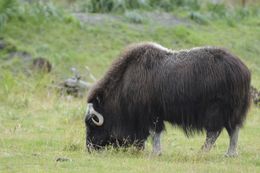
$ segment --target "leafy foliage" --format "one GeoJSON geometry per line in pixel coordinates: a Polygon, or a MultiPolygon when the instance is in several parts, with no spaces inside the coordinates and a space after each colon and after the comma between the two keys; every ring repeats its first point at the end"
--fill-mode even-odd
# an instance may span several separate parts
{"type": "Polygon", "coordinates": [[[16,0],[1,0],[0,3],[0,29],[4,27],[8,21],[14,19],[22,21],[31,20],[39,23],[44,21],[45,20],[66,20],[71,17],[66,16],[65,13],[51,2],[36,1],[34,2],[29,3],[27,2],[23,2],[23,3],[16,0]]]}
{"type": "Polygon", "coordinates": [[[176,7],[181,7],[191,9],[199,9],[199,5],[198,0],[90,0],[88,3],[89,11],[94,13],[99,12],[103,13],[106,12],[125,11],[129,9],[143,9],[147,10],[156,9],[161,9],[165,11],[173,11],[171,10],[178,8],[176,7]]]}
{"type": "Polygon", "coordinates": [[[90,0],[89,3],[89,11],[94,13],[99,12],[103,13],[106,12],[118,11],[120,12],[125,11],[128,9],[137,9],[144,8],[148,6],[148,0],[90,0]]]}
{"type": "Polygon", "coordinates": [[[4,26],[8,21],[9,20],[13,17],[16,16],[17,5],[17,1],[15,0],[1,0],[0,3],[0,29],[4,27],[4,26]]]}
{"type": "Polygon", "coordinates": [[[151,7],[155,8],[159,8],[164,10],[167,11],[171,11],[177,8],[184,8],[188,9],[197,10],[200,8],[198,1],[199,0],[150,0],[150,3],[151,7]]]}
{"type": "Polygon", "coordinates": [[[139,24],[144,22],[145,20],[145,19],[141,14],[136,11],[132,10],[134,11],[126,11],[124,15],[125,15],[126,18],[129,22],[139,24]]]}

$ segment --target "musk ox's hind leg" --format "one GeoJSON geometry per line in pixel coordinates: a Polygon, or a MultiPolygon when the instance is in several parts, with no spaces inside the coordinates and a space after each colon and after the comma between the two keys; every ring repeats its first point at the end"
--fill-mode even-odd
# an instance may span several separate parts
{"type": "Polygon", "coordinates": [[[223,128],[224,124],[224,115],[221,101],[215,101],[215,103],[212,103],[205,112],[204,116],[204,126],[206,130],[206,139],[204,144],[202,147],[202,151],[205,152],[209,152],[212,148],[214,144],[219,136],[223,128]]]}
{"type": "Polygon", "coordinates": [[[209,152],[217,139],[221,132],[221,130],[217,130],[219,131],[207,131],[206,134],[206,139],[204,144],[201,149],[203,152],[209,152]]]}
{"type": "Polygon", "coordinates": [[[233,129],[231,128],[226,128],[228,132],[230,140],[230,142],[228,150],[226,154],[224,155],[227,157],[234,157],[238,155],[237,150],[237,144],[239,132],[239,128],[238,126],[233,129]]]}

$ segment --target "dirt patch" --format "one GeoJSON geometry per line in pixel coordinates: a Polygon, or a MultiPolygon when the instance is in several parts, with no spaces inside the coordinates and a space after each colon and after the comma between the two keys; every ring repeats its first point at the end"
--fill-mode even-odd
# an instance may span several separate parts
{"type": "Polygon", "coordinates": [[[177,18],[177,17],[169,13],[161,12],[157,12],[155,13],[145,13],[146,18],[148,18],[149,19],[151,23],[155,23],[161,25],[161,26],[165,26],[172,27],[178,25],[187,25],[190,23],[186,20],[177,18]]]}
{"type": "Polygon", "coordinates": [[[100,24],[109,22],[114,21],[120,20],[120,18],[116,16],[108,14],[100,14],[84,13],[73,13],[73,17],[74,15],[79,21],[83,23],[94,24],[100,24]]]}
{"type": "MultiPolygon", "coordinates": [[[[146,20],[148,24],[154,25],[154,24],[162,26],[171,27],[178,25],[188,25],[189,23],[189,21],[182,19],[180,19],[173,15],[169,13],[161,12],[144,12],[139,14],[140,15],[146,20]]],[[[122,21],[126,21],[126,18],[124,14],[120,16],[118,16],[111,14],[103,14],[95,13],[97,14],[89,13],[73,13],[73,14],[80,22],[90,24],[102,24],[110,22],[122,21]]]]}

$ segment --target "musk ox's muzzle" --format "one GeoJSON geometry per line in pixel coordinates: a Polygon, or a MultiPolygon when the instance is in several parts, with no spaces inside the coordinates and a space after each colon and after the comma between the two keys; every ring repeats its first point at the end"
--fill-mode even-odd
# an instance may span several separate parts
{"type": "Polygon", "coordinates": [[[87,138],[86,146],[89,153],[90,152],[94,150],[99,150],[103,148],[104,146],[96,144],[93,144],[95,143],[87,138]]]}

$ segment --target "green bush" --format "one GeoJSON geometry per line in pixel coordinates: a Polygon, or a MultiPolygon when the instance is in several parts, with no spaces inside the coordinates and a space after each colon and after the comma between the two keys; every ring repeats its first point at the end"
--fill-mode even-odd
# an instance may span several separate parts
{"type": "Polygon", "coordinates": [[[203,24],[208,24],[208,17],[207,16],[202,14],[198,12],[191,12],[189,16],[191,20],[195,21],[196,23],[203,24]]]}
{"type": "Polygon", "coordinates": [[[0,13],[2,14],[3,13],[7,13],[11,12],[10,9],[12,9],[17,6],[17,1],[15,0],[1,0],[0,3],[0,13]]]}
{"type": "Polygon", "coordinates": [[[112,11],[112,10],[114,7],[114,1],[112,0],[91,0],[89,6],[89,11],[92,12],[108,12],[112,11]]]}
{"type": "Polygon", "coordinates": [[[148,0],[90,0],[88,6],[89,12],[98,13],[104,13],[116,11],[124,12],[125,11],[128,9],[136,9],[145,8],[148,4],[148,0]]]}
{"type": "Polygon", "coordinates": [[[19,7],[19,15],[18,19],[26,21],[27,20],[32,20],[36,22],[41,22],[45,20],[63,20],[65,16],[64,17],[64,12],[55,6],[53,3],[49,2],[35,1],[37,2],[31,3],[21,3],[19,7]]]}
{"type": "Polygon", "coordinates": [[[200,8],[198,1],[199,0],[150,0],[150,4],[152,8],[158,8],[162,9],[166,11],[171,11],[177,8],[183,8],[197,10],[200,8]]]}
{"type": "Polygon", "coordinates": [[[62,10],[56,7],[53,3],[49,2],[38,1],[30,3],[17,1],[18,0],[1,0],[0,3],[0,29],[1,29],[5,26],[7,22],[13,19],[19,20],[26,21],[30,20],[37,23],[43,22],[45,20],[65,20],[65,22],[68,18],[62,10]]]}
{"type": "Polygon", "coordinates": [[[215,18],[215,16],[220,17],[225,17],[227,12],[227,10],[225,4],[221,3],[214,4],[212,3],[208,3],[207,6],[207,11],[213,15],[215,18]]]}
{"type": "Polygon", "coordinates": [[[88,11],[91,12],[97,13],[99,12],[103,13],[112,12],[118,12],[116,11],[122,12],[126,11],[129,9],[143,9],[147,10],[148,9],[152,10],[157,9],[161,9],[165,11],[171,11],[178,7],[181,7],[191,9],[199,9],[199,5],[198,0],[90,0],[88,3],[88,11]]]}
{"type": "Polygon", "coordinates": [[[129,22],[138,24],[143,23],[145,19],[141,14],[136,11],[126,11],[124,15],[125,15],[126,18],[129,22]]]}
{"type": "Polygon", "coordinates": [[[255,17],[260,16],[260,12],[259,7],[251,7],[253,6],[247,7],[237,7],[229,8],[223,3],[206,3],[205,6],[201,5],[203,6],[201,10],[191,10],[193,11],[189,13],[189,18],[197,23],[201,24],[205,24],[209,23],[210,20],[221,20],[227,22],[228,26],[234,27],[238,21],[249,18],[250,17],[255,17]]]}
{"type": "Polygon", "coordinates": [[[8,21],[9,20],[13,17],[17,15],[17,1],[15,0],[1,0],[0,3],[0,28],[1,30],[8,21]]]}
{"type": "Polygon", "coordinates": [[[41,16],[45,18],[61,18],[62,16],[61,11],[55,6],[51,3],[43,3],[39,2],[32,5],[34,6],[30,7],[29,7],[26,9],[30,8],[29,13],[33,16],[41,16]]]}

